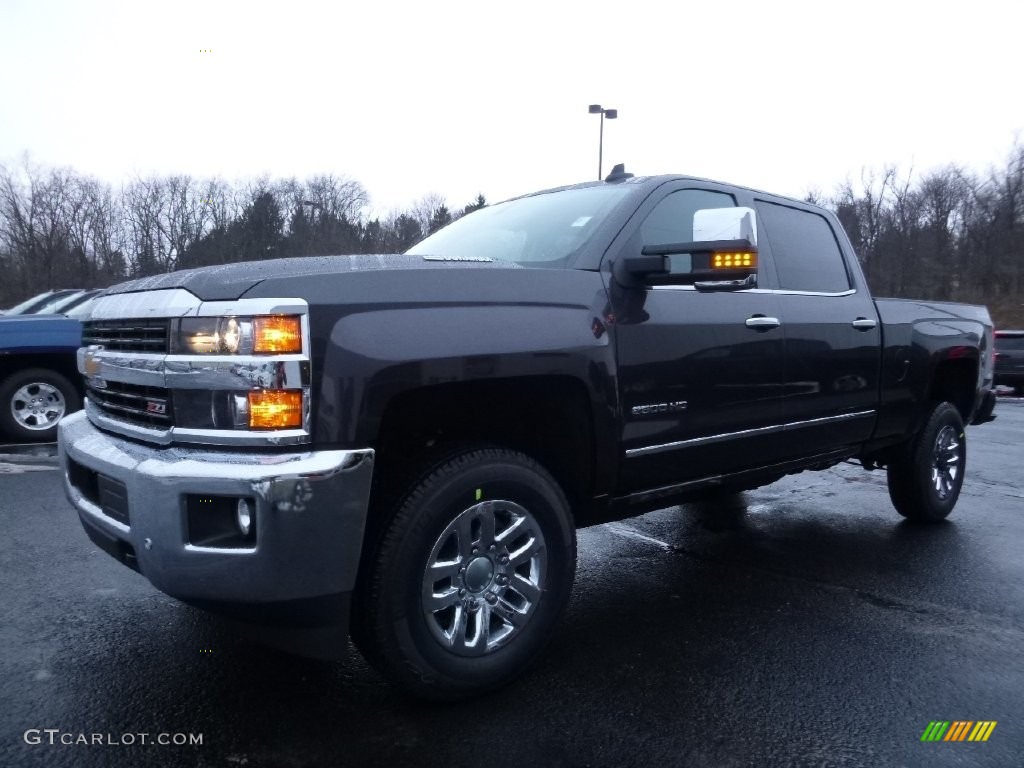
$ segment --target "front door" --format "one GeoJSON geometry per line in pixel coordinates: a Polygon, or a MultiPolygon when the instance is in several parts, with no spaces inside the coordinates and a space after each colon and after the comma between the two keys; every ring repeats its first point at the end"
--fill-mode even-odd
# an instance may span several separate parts
{"type": "MultiPolygon", "coordinates": [[[[780,437],[777,427],[782,422],[783,333],[770,322],[778,316],[778,296],[764,291],[701,292],[688,285],[662,285],[625,288],[609,278],[619,373],[623,458],[622,487],[628,491],[660,487],[770,463],[780,437]]],[[[720,189],[669,188],[639,211],[633,235],[624,231],[625,248],[636,249],[646,245],[694,241],[693,221],[696,210],[737,206],[735,196],[720,189]]],[[[673,273],[690,270],[689,255],[670,256],[673,273]]],[[[759,285],[768,280],[763,261],[758,272],[759,285]]]]}

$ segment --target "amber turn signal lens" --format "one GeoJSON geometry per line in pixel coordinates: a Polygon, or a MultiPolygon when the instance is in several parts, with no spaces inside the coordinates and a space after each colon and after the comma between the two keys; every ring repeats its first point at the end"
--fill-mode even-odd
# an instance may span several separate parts
{"type": "Polygon", "coordinates": [[[757,260],[756,253],[750,252],[723,252],[723,253],[713,253],[711,266],[715,269],[722,269],[753,268],[757,266],[757,260]]]}
{"type": "Polygon", "coordinates": [[[254,353],[298,353],[302,351],[302,344],[300,318],[296,316],[268,316],[253,318],[254,346],[254,353]]]}
{"type": "Polygon", "coordinates": [[[253,429],[269,429],[300,428],[302,424],[303,396],[302,391],[268,390],[248,392],[249,412],[249,426],[253,429]]]}

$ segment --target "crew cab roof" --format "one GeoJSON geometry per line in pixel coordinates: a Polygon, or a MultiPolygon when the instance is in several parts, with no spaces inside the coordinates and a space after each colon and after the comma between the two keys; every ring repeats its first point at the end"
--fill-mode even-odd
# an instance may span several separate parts
{"type": "Polygon", "coordinates": [[[699,184],[711,184],[739,190],[761,197],[767,197],[781,201],[787,201],[800,206],[806,206],[821,209],[821,206],[799,199],[725,181],[681,174],[661,174],[657,175],[635,176],[616,181],[591,181],[545,189],[510,198],[512,200],[524,198],[566,190],[610,185],[635,187],[640,195],[645,196],[658,187],[668,182],[693,182],[699,184]]]}

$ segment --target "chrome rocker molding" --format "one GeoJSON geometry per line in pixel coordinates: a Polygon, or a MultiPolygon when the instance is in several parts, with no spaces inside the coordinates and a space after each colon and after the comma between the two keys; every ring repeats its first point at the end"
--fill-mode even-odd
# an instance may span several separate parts
{"type": "Polygon", "coordinates": [[[875,409],[857,412],[763,427],[684,440],[626,450],[626,457],[631,458],[684,448],[773,433],[807,426],[845,421],[852,419],[873,417],[876,413],[875,409]]]}

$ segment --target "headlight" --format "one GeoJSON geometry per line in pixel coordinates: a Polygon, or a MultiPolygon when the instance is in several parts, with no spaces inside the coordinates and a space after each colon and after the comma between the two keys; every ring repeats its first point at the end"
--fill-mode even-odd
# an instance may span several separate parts
{"type": "Polygon", "coordinates": [[[171,354],[210,354],[233,355],[302,353],[302,336],[300,316],[281,315],[250,317],[203,317],[183,318],[179,320],[172,334],[171,354]]]}
{"type": "Polygon", "coordinates": [[[242,327],[236,318],[228,318],[226,322],[222,322],[219,333],[220,339],[220,345],[228,354],[237,354],[239,350],[243,334],[242,327]]]}

